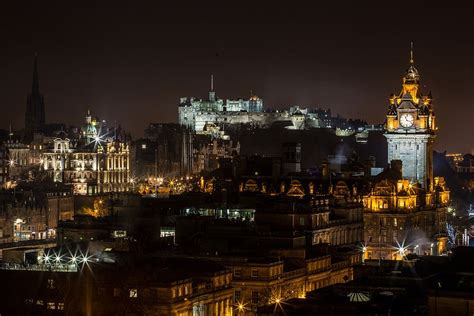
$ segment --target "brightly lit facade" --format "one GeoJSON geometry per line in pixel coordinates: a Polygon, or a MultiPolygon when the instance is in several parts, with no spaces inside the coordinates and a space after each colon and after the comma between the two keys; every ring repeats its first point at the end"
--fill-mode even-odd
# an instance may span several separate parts
{"type": "Polygon", "coordinates": [[[80,141],[73,141],[65,137],[53,139],[52,147],[48,148],[42,153],[41,160],[41,168],[49,173],[54,181],[73,185],[75,194],[85,195],[86,194],[97,194],[111,192],[124,192],[129,190],[131,186],[130,163],[130,154],[128,142],[119,139],[101,132],[100,126],[95,119],[93,120],[88,112],[86,119],[86,125],[83,127],[80,141]]]}
{"type": "Polygon", "coordinates": [[[413,56],[410,60],[410,65],[403,79],[402,89],[398,96],[392,94],[390,98],[390,103],[387,115],[386,131],[385,135],[388,143],[388,162],[395,160],[400,160],[404,163],[402,173],[403,177],[413,182],[418,182],[422,188],[429,190],[433,187],[433,144],[435,137],[436,126],[431,94],[425,95],[421,94],[420,80],[420,76],[414,65],[413,56]]]}
{"type": "Polygon", "coordinates": [[[450,198],[444,179],[433,176],[433,145],[436,128],[431,95],[425,96],[420,93],[420,76],[414,65],[412,52],[409,67],[403,79],[402,91],[398,96],[392,95],[387,116],[385,135],[388,143],[388,159],[391,166],[377,177],[372,192],[364,197],[363,201],[365,210],[364,215],[365,236],[364,255],[366,259],[401,259],[410,253],[438,255],[446,251],[446,220],[447,208],[450,198]]]}
{"type": "Polygon", "coordinates": [[[269,258],[247,259],[232,259],[227,262],[223,259],[225,265],[233,271],[233,278],[232,285],[234,292],[234,312],[238,315],[256,315],[257,307],[269,304],[284,306],[287,300],[294,298],[305,298],[308,292],[328,286],[353,280],[353,265],[360,263],[360,253],[353,253],[345,260],[337,261],[329,255],[307,258],[292,259],[300,266],[289,271],[283,260],[269,258]]]}

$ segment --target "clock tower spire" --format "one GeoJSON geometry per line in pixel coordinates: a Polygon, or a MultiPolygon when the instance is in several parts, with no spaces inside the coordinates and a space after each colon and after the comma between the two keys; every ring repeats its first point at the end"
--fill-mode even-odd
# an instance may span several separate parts
{"type": "Polygon", "coordinates": [[[420,88],[420,75],[414,64],[413,49],[413,43],[411,43],[410,56],[410,63],[402,80],[402,87],[401,91],[398,95],[392,94],[389,100],[389,107],[386,118],[386,129],[385,136],[388,142],[388,162],[395,160],[401,160],[403,165],[402,174],[403,177],[415,183],[418,182],[422,188],[428,191],[433,188],[433,144],[435,137],[436,126],[435,125],[435,117],[432,106],[432,99],[431,94],[423,95],[420,88]]]}

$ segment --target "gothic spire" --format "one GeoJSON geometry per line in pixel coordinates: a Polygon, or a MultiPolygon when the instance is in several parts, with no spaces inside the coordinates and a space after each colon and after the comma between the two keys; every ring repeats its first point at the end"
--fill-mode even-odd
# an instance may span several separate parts
{"type": "Polygon", "coordinates": [[[403,79],[403,83],[406,84],[419,84],[420,76],[417,69],[415,68],[414,61],[414,55],[413,42],[411,42],[410,49],[410,64],[403,79]]]}
{"type": "Polygon", "coordinates": [[[32,138],[32,135],[36,132],[40,132],[45,123],[45,114],[44,99],[40,91],[39,86],[38,63],[38,55],[36,52],[34,58],[33,71],[32,90],[30,94],[28,94],[27,101],[25,116],[25,128],[26,132],[25,137],[28,138],[32,138]]]}
{"type": "Polygon", "coordinates": [[[33,72],[32,91],[32,95],[40,95],[39,86],[38,69],[37,65],[38,53],[35,53],[34,59],[33,72]]]}

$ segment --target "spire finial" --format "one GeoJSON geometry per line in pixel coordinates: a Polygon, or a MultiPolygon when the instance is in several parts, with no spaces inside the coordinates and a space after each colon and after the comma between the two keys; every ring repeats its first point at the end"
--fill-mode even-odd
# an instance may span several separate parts
{"type": "Polygon", "coordinates": [[[413,66],[414,62],[414,45],[413,41],[411,41],[410,52],[410,64],[412,64],[413,66]]]}
{"type": "Polygon", "coordinates": [[[34,63],[33,68],[34,66],[33,73],[32,92],[33,93],[38,92],[39,94],[39,84],[37,64],[38,54],[39,53],[35,52],[34,57],[34,63]]]}
{"type": "Polygon", "coordinates": [[[213,74],[211,74],[211,87],[210,91],[214,91],[214,83],[213,74]]]}

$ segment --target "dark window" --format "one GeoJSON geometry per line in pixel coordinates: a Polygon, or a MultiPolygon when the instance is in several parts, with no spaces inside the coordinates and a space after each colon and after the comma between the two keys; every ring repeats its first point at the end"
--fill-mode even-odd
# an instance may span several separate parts
{"type": "Polygon", "coordinates": [[[258,304],[259,300],[259,292],[257,291],[252,291],[251,294],[251,303],[254,304],[258,304]]]}
{"type": "Polygon", "coordinates": [[[241,300],[241,293],[240,289],[239,291],[236,290],[234,294],[234,301],[236,302],[240,302],[241,300]]]}

